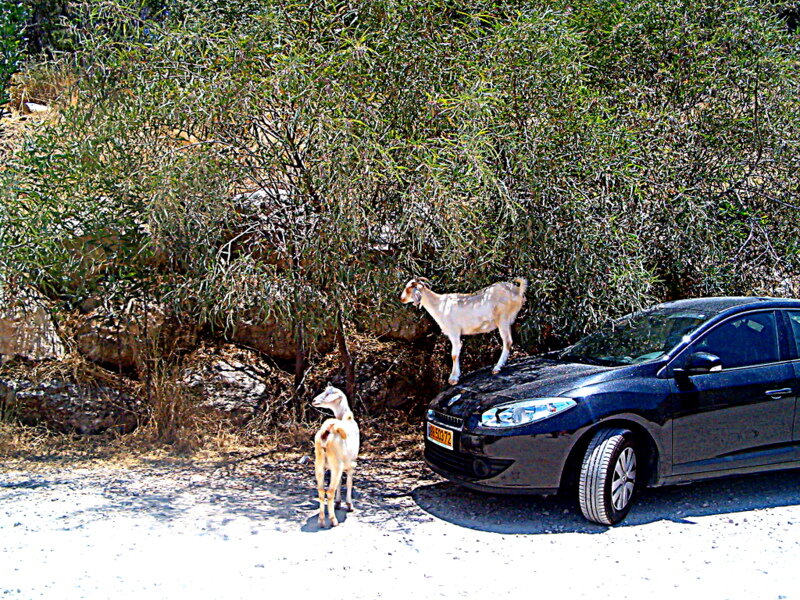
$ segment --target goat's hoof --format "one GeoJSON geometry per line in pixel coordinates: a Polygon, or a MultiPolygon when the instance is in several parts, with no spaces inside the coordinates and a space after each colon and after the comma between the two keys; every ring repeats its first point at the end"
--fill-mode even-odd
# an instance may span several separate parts
{"type": "Polygon", "coordinates": [[[338,524],[339,524],[337,520],[331,520],[331,526],[332,528],[338,526],[338,524]]]}
{"type": "Polygon", "coordinates": [[[455,385],[458,383],[458,379],[456,378],[451,378],[447,380],[450,385],[455,385]]]}
{"type": "Polygon", "coordinates": [[[492,369],[492,374],[498,374],[501,370],[502,369],[498,367],[496,367],[492,369]]]}
{"type": "Polygon", "coordinates": [[[347,503],[346,506],[346,511],[349,512],[353,512],[354,508],[352,503],[347,503]]]}

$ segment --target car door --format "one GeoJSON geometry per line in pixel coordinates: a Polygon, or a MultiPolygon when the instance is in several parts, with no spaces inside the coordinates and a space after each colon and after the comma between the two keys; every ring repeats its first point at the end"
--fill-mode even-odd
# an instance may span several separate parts
{"type": "MultiPolygon", "coordinates": [[[[793,443],[793,424],[796,400],[794,366],[781,358],[776,312],[762,311],[731,317],[706,333],[681,354],[684,359],[693,352],[709,352],[721,358],[722,370],[699,375],[676,377],[673,398],[673,474],[686,474],[730,470],[790,461],[795,458],[793,443]]],[[[680,366],[681,357],[677,357],[672,366],[680,366]]]]}
{"type": "MultiPolygon", "coordinates": [[[[797,391],[800,386],[800,310],[786,311],[789,335],[789,343],[792,354],[792,361],[795,377],[795,390],[797,391]]],[[[800,442],[800,400],[796,400],[793,438],[795,442],[800,442]]]]}

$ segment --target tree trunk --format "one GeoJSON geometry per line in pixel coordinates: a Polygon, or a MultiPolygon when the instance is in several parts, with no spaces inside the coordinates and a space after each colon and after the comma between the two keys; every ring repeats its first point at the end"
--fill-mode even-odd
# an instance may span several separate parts
{"type": "Polygon", "coordinates": [[[302,324],[298,323],[296,327],[296,350],[295,354],[296,358],[295,365],[294,380],[295,392],[298,397],[301,393],[301,388],[303,384],[305,373],[307,366],[307,356],[304,338],[304,330],[302,324]]]}
{"type": "Polygon", "coordinates": [[[339,350],[341,362],[345,373],[345,381],[346,393],[351,402],[354,397],[355,391],[355,369],[354,362],[348,348],[346,339],[341,311],[339,311],[337,319],[337,329],[336,334],[339,350]]]}

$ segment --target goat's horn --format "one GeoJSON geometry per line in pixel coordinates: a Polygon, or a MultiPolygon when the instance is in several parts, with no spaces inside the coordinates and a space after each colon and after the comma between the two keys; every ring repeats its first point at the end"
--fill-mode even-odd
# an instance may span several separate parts
{"type": "Polygon", "coordinates": [[[415,280],[421,283],[425,286],[429,288],[431,288],[431,284],[430,280],[424,277],[416,277],[415,280]]]}

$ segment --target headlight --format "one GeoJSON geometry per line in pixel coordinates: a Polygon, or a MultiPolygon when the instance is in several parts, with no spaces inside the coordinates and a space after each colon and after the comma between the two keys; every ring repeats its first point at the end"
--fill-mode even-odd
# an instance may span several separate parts
{"type": "Polygon", "coordinates": [[[576,405],[575,400],[568,398],[539,398],[506,404],[494,407],[481,414],[481,425],[485,427],[493,427],[498,428],[518,426],[542,420],[564,411],[576,405]]]}

